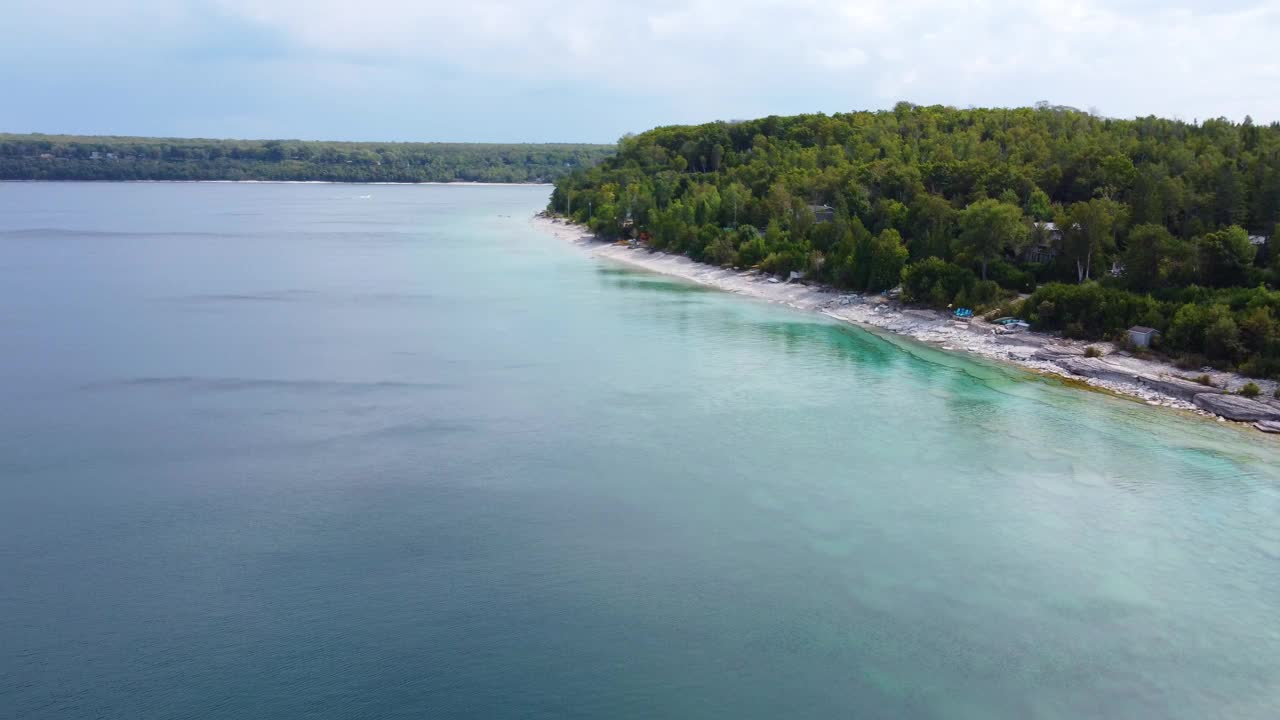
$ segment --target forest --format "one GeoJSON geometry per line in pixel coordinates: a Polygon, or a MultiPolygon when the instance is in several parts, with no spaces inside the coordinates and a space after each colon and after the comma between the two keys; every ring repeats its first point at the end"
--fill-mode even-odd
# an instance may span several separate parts
{"type": "Polygon", "coordinates": [[[298,141],[292,140],[222,140],[88,136],[0,134],[0,180],[230,180],[377,182],[453,182],[458,181],[524,183],[552,182],[572,170],[590,167],[614,152],[613,145],[557,144],[383,143],[298,141]]]}
{"type": "Polygon", "coordinates": [[[885,291],[899,286],[905,302],[1024,316],[1036,328],[1084,339],[1124,339],[1127,327],[1141,324],[1161,331],[1156,349],[1188,367],[1210,364],[1259,376],[1280,377],[1280,254],[1273,250],[1280,221],[1280,125],[1218,119],[1190,122],[1152,117],[1120,121],[1046,103],[1018,109],[968,109],[900,103],[889,111],[807,115],[660,128],[621,139],[616,156],[558,178],[548,210],[585,224],[604,238],[638,237],[652,247],[725,267],[754,268],[858,291],[885,291]]]}

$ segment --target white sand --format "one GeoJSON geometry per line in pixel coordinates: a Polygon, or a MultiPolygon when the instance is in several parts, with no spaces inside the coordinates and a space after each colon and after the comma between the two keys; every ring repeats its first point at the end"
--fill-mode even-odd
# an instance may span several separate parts
{"type": "MultiPolygon", "coordinates": [[[[977,318],[969,323],[954,322],[945,312],[904,306],[881,295],[843,293],[825,286],[779,282],[762,273],[721,268],[693,261],[687,257],[597,241],[588,231],[579,226],[540,216],[531,221],[536,228],[578,246],[592,256],[691,281],[725,291],[751,296],[806,311],[816,312],[851,323],[903,335],[948,350],[969,352],[988,359],[1011,363],[1031,371],[1062,376],[1150,404],[1210,415],[1186,400],[1159,391],[1137,381],[1136,376],[1159,377],[1184,377],[1202,373],[1182,371],[1164,362],[1116,354],[1110,342],[1087,343],[1068,340],[1041,333],[996,334],[996,327],[977,318]],[[1100,366],[1105,377],[1079,377],[1064,369],[1058,362],[1082,357],[1089,344],[1107,353],[1100,366]]],[[[1250,380],[1232,373],[1209,371],[1217,386],[1235,390],[1250,380]]],[[[1269,398],[1277,383],[1255,380],[1269,398]]]]}

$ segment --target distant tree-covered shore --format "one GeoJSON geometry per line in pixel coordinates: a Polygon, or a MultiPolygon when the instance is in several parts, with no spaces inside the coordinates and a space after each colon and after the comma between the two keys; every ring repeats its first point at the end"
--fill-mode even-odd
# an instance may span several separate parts
{"type": "Polygon", "coordinates": [[[1124,339],[1130,325],[1159,329],[1157,347],[1192,368],[1208,363],[1256,375],[1280,378],[1280,125],[1215,119],[1194,123],[1151,117],[1117,121],[1068,108],[962,109],[901,103],[891,111],[785,117],[660,128],[621,140],[616,156],[558,179],[549,207],[607,237],[638,236],[654,247],[722,266],[755,267],[776,274],[796,272],[838,287],[877,292],[900,285],[905,300],[940,307],[956,305],[1022,315],[1036,327],[1080,338],[1124,339]]]}
{"type": "Polygon", "coordinates": [[[393,143],[275,140],[228,140],[20,134],[0,134],[0,180],[187,180],[331,181],[338,182],[485,182],[522,183],[552,182],[572,171],[589,168],[615,152],[614,145],[569,144],[393,143]]]}

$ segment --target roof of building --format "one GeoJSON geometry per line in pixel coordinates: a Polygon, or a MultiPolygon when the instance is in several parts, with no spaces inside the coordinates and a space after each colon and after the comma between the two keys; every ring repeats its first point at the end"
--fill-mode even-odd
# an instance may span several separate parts
{"type": "MultiPolygon", "coordinates": [[[[1037,228],[1042,228],[1051,232],[1059,232],[1060,229],[1055,222],[1043,221],[1037,221],[1033,223],[1037,228]]],[[[1074,230],[1080,230],[1080,224],[1076,223],[1071,226],[1074,230]]]]}
{"type": "Polygon", "coordinates": [[[1128,330],[1132,333],[1145,334],[1158,333],[1159,331],[1153,328],[1142,326],[1137,326],[1135,325],[1128,330]]]}

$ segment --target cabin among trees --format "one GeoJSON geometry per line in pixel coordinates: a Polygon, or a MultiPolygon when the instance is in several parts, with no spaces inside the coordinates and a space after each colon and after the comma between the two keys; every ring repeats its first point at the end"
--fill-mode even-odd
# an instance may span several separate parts
{"type": "Polygon", "coordinates": [[[814,215],[815,222],[821,223],[834,221],[836,210],[829,205],[820,205],[810,204],[809,209],[814,215]]]}
{"type": "Polygon", "coordinates": [[[1055,262],[1062,242],[1062,234],[1058,229],[1055,223],[1046,221],[1033,221],[1031,225],[1030,240],[1022,254],[1022,260],[1028,263],[1045,264],[1055,262]]]}

